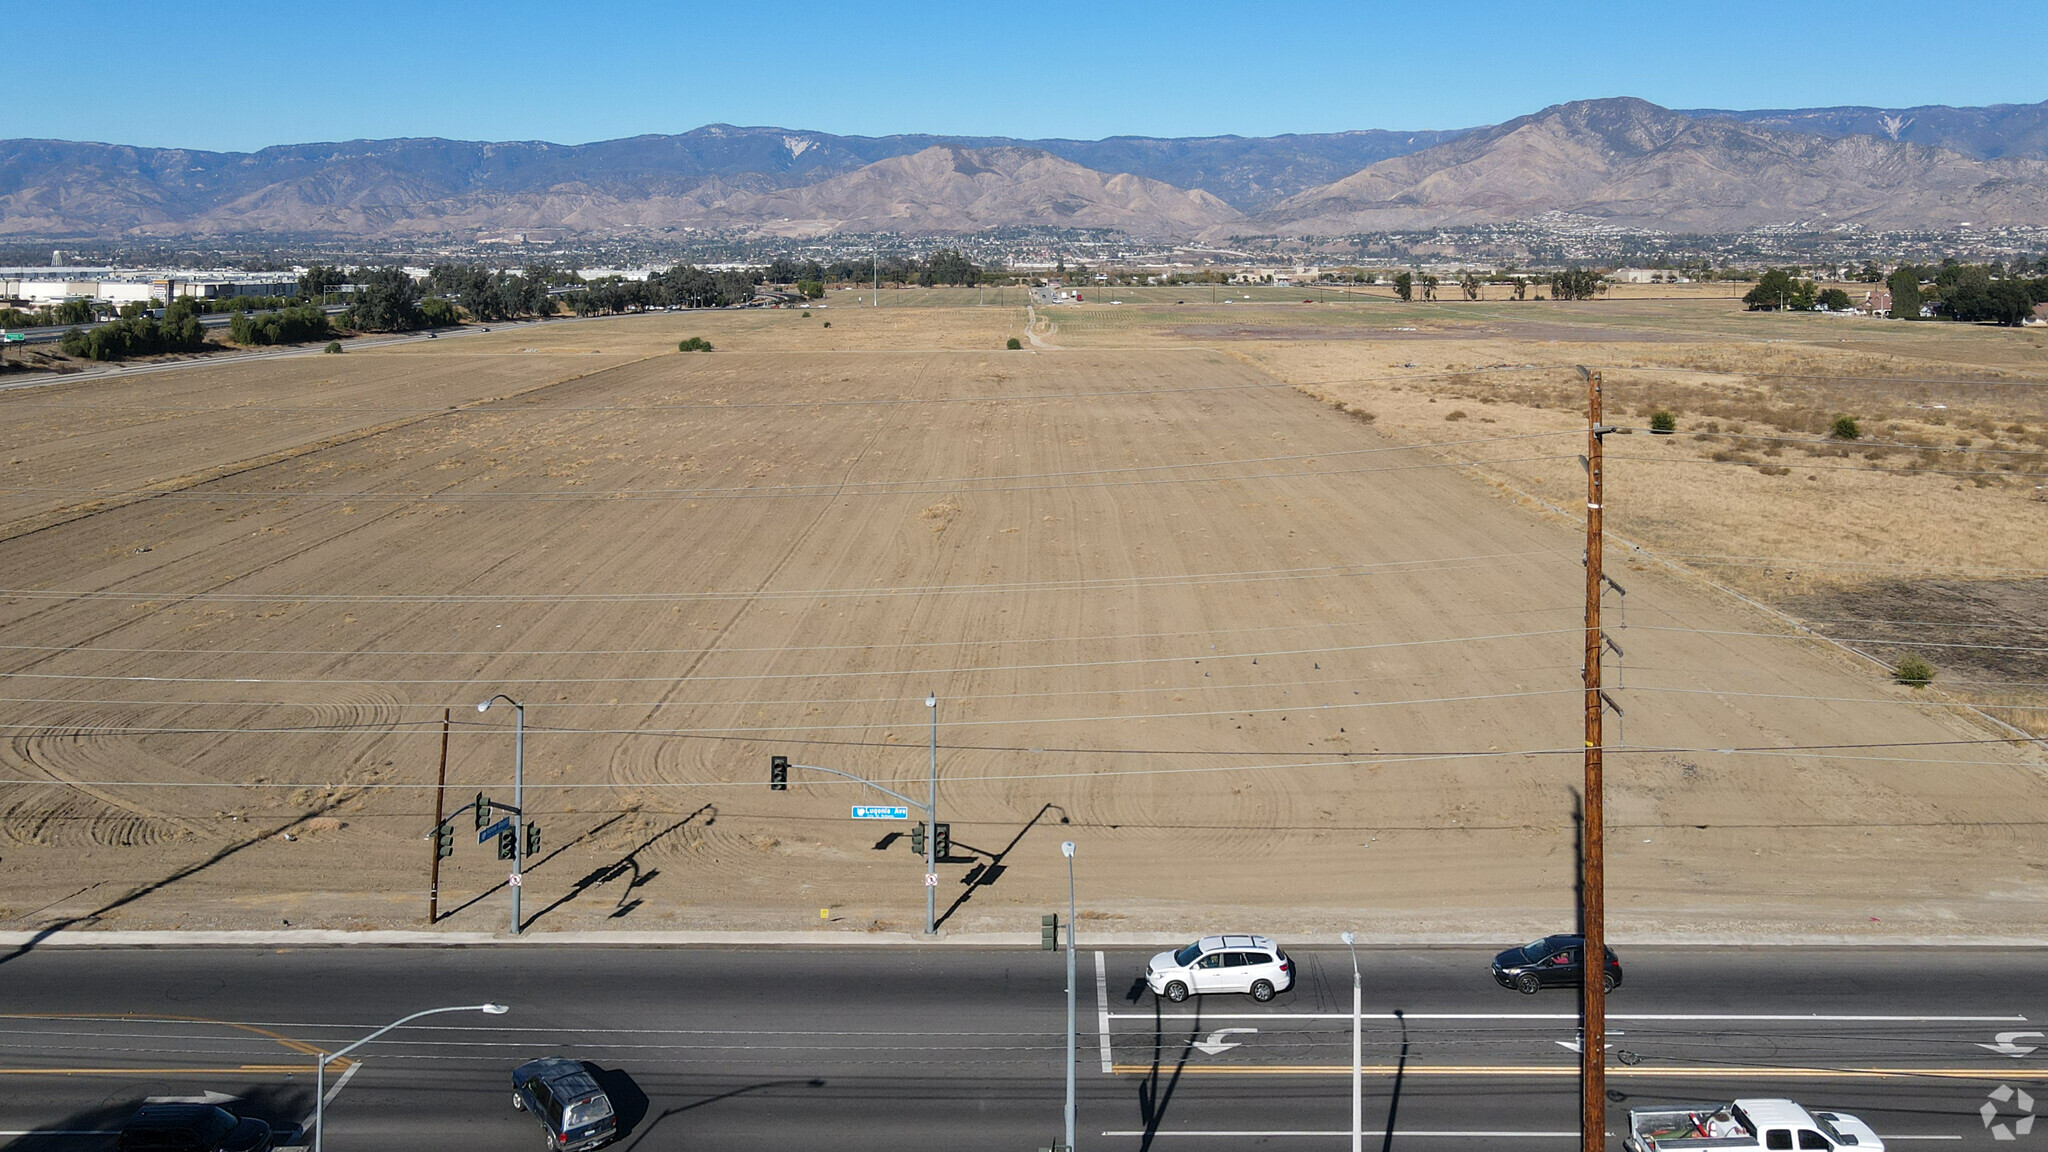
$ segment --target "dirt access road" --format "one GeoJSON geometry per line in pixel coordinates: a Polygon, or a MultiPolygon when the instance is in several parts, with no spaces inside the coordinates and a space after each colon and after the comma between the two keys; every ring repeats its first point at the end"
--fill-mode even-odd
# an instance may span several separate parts
{"type": "MultiPolygon", "coordinates": [[[[472,707],[499,690],[527,704],[527,798],[547,840],[525,883],[535,928],[916,928],[922,919],[921,861],[847,807],[881,796],[801,774],[786,794],[764,787],[771,752],[922,789],[929,691],[938,694],[942,802],[957,849],[940,878],[951,930],[1028,929],[1065,894],[1059,840],[1078,842],[1083,915],[1107,932],[1247,925],[1281,934],[1519,935],[1564,924],[1571,908],[1581,564],[1572,530],[1213,349],[995,351],[1024,321],[1018,309],[882,310],[804,321],[791,314],[652,317],[0,396],[6,527],[0,534],[0,724],[0,902],[11,929],[82,916],[103,927],[396,927],[420,924],[443,708],[454,708],[450,794],[510,796],[511,718],[472,707]],[[687,334],[708,334],[718,353],[670,352],[687,334]]],[[[2040,773],[2020,753],[1665,570],[1625,559],[1625,743],[1609,755],[1609,900],[1616,934],[2013,932],[2044,893],[2040,773]]],[[[501,925],[503,866],[469,842],[444,878],[450,929],[501,925]]]]}

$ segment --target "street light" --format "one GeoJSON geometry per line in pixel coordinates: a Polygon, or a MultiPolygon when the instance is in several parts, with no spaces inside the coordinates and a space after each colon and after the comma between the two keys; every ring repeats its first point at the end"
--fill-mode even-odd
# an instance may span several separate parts
{"type": "Polygon", "coordinates": [[[936,933],[936,874],[937,808],[936,748],[937,744],[937,702],[935,693],[929,693],[925,703],[930,713],[930,751],[928,765],[929,818],[931,823],[931,834],[926,837],[927,936],[936,933]]]}
{"type": "Polygon", "coordinates": [[[1067,1039],[1066,1092],[1064,1114],[1066,1151],[1073,1152],[1075,1144],[1076,1114],[1075,1088],[1076,1074],[1076,966],[1074,864],[1075,843],[1068,841],[1061,844],[1061,852],[1066,859],[1069,876],[1070,909],[1067,938],[1067,1039]]]}
{"type": "Polygon", "coordinates": [[[1362,1152],[1362,980],[1355,949],[1355,932],[1345,931],[1340,937],[1350,950],[1354,971],[1353,995],[1352,1080],[1352,1124],[1351,1135],[1353,1152],[1362,1152]]]}
{"type": "MultiPolygon", "coordinates": [[[[507,695],[500,693],[476,705],[479,713],[486,712],[495,701],[502,699],[515,708],[515,792],[512,808],[519,824],[526,822],[523,807],[523,737],[524,715],[523,705],[507,695]]],[[[521,890],[523,877],[524,827],[514,827],[514,866],[509,881],[511,896],[510,934],[517,935],[521,932],[521,890]]]]}
{"type": "Polygon", "coordinates": [[[466,1011],[478,1011],[493,1015],[502,1015],[510,1011],[508,1006],[494,1002],[477,1005],[455,1006],[427,1009],[404,1017],[378,1030],[333,1054],[320,1053],[316,1071],[316,1107],[314,1121],[313,1146],[314,1152],[322,1152],[324,1132],[324,1107],[326,1094],[324,1080],[326,1066],[331,1061],[345,1058],[352,1052],[394,1029],[421,1017],[435,1014],[466,1011]]]}

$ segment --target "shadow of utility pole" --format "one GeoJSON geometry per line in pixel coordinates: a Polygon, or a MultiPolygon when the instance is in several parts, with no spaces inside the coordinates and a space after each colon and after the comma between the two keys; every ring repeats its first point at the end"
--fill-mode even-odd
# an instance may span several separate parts
{"type": "Polygon", "coordinates": [[[50,937],[75,925],[91,922],[144,897],[163,890],[206,870],[255,845],[288,832],[310,820],[326,814],[335,806],[329,803],[314,811],[305,813],[269,831],[226,846],[205,859],[178,870],[163,878],[140,886],[84,915],[65,918],[40,930],[28,940],[0,959],[1,965],[26,955],[50,937]]]}
{"type": "Polygon", "coordinates": [[[1001,851],[990,854],[955,840],[952,847],[965,849],[971,854],[964,858],[950,854],[937,862],[959,862],[980,855],[989,855],[989,860],[979,864],[960,881],[967,887],[936,920],[935,927],[942,927],[952,915],[968,902],[979,889],[993,885],[1006,869],[1002,862],[1018,845],[1029,831],[1051,811],[1059,810],[1062,824],[1069,822],[1064,809],[1047,802],[1030,820],[1025,823],[1001,851]]]}

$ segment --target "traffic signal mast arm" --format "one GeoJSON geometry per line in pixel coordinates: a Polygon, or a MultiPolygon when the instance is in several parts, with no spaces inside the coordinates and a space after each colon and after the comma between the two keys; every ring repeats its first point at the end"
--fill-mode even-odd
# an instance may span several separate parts
{"type": "Polygon", "coordinates": [[[825,773],[863,784],[922,811],[936,823],[935,796],[925,801],[918,800],[876,782],[849,772],[832,768],[790,762],[786,767],[790,769],[800,769],[825,773]]]}

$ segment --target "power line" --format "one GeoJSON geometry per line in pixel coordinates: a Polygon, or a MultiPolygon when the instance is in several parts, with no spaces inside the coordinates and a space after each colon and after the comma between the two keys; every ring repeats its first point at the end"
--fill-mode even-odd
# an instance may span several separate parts
{"type": "MultiPolygon", "coordinates": [[[[1048,772],[945,777],[948,784],[1007,783],[1033,780],[1080,779],[1395,766],[1456,761],[1582,755],[1581,747],[1499,749],[1414,753],[1343,753],[1337,757],[1305,762],[1048,772]]],[[[1796,756],[1829,753],[1828,759],[1853,762],[1918,763],[1954,766],[2014,767],[2016,761],[1892,756],[1844,756],[1841,752],[1895,748],[1975,747],[2027,743],[2011,737],[1963,740],[1813,745],[1713,747],[1609,745],[1609,755],[1695,755],[1796,756]]],[[[364,781],[312,782],[232,782],[41,779],[0,777],[0,783],[60,787],[215,788],[258,790],[314,788],[396,791],[431,789],[439,785],[364,781]]],[[[762,788],[761,781],[635,781],[594,783],[537,783],[529,787],[553,790],[594,790],[762,788]]],[[[1190,750],[1073,749],[1012,747],[990,750],[1041,753],[1105,755],[1188,755],[1190,750]]],[[[808,787],[865,787],[854,781],[804,781],[808,787]]],[[[941,745],[951,751],[978,750],[973,746],[941,745]]],[[[882,745],[897,751],[917,751],[905,745],[882,745]]],[[[628,735],[654,735],[659,733],[623,732],[628,735]]]]}
{"type": "Polygon", "coordinates": [[[706,592],[513,593],[493,594],[421,593],[263,593],[22,589],[0,589],[0,597],[69,601],[88,600],[266,603],[547,603],[645,603],[652,602],[869,598],[1129,588],[1142,589],[1193,584],[1226,584],[1430,573],[1488,567],[1511,567],[1535,558],[1558,558],[1570,554],[1554,549],[1421,560],[1369,562],[1290,569],[1247,570],[1173,575],[1081,578],[976,584],[706,592]]]}

